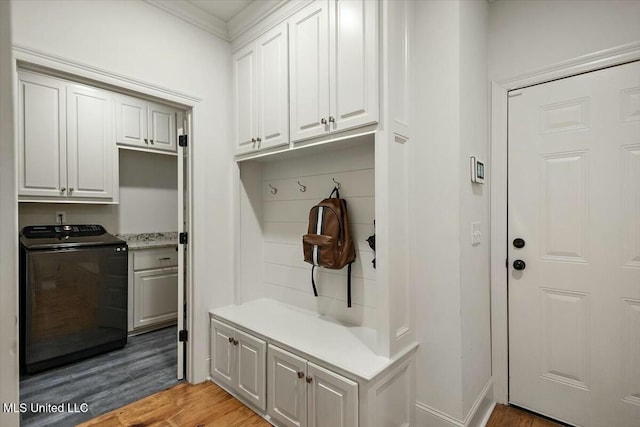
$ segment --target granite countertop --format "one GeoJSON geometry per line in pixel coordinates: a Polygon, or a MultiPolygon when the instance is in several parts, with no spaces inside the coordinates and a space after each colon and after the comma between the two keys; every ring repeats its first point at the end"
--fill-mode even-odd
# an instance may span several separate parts
{"type": "Polygon", "coordinates": [[[158,233],[116,234],[115,236],[120,239],[126,241],[130,250],[155,248],[176,246],[178,243],[178,232],[156,232],[158,233]]]}

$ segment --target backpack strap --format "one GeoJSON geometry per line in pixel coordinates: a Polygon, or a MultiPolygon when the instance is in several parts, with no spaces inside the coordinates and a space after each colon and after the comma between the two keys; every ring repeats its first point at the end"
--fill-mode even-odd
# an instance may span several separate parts
{"type": "Polygon", "coordinates": [[[347,282],[347,307],[351,307],[351,269],[352,263],[348,263],[347,282]]]}
{"type": "Polygon", "coordinates": [[[329,197],[330,198],[332,198],[335,192],[336,195],[336,198],[340,198],[339,191],[338,187],[336,185],[332,191],[329,197]]]}
{"type": "Polygon", "coordinates": [[[314,277],[314,273],[315,265],[313,265],[311,272],[312,288],[313,286],[314,296],[316,297],[318,296],[318,292],[317,291],[314,277]]]}

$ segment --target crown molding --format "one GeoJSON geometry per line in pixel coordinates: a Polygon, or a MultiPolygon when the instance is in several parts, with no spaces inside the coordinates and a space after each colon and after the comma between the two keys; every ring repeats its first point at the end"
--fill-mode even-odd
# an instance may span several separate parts
{"type": "Polygon", "coordinates": [[[231,41],[226,23],[221,19],[186,1],[158,0],[144,0],[149,4],[154,6],[213,35],[221,38],[227,41],[231,41]]]}
{"type": "Polygon", "coordinates": [[[259,36],[285,20],[312,2],[314,0],[257,0],[252,3],[246,8],[228,22],[229,35],[232,42],[232,50],[236,50],[259,36]]]}

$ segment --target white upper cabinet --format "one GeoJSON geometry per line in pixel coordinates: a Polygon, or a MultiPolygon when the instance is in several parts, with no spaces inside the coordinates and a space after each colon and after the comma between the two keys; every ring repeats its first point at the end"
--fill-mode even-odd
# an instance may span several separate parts
{"type": "Polygon", "coordinates": [[[108,92],[25,71],[19,71],[19,106],[18,110],[19,130],[19,201],[81,201],[114,202],[117,198],[114,158],[116,149],[113,140],[112,96],[108,92]]]}
{"type": "Polygon", "coordinates": [[[290,122],[291,139],[295,141],[310,138],[321,135],[329,131],[330,106],[329,51],[329,4],[327,0],[316,2],[305,8],[290,18],[288,22],[290,34],[289,40],[290,64],[291,113],[290,122]]]}
{"type": "Polygon", "coordinates": [[[19,130],[19,196],[39,196],[62,197],[66,196],[67,165],[66,156],[66,88],[65,82],[36,74],[21,72],[19,76],[18,116],[19,130]]]}
{"type": "Polygon", "coordinates": [[[291,138],[293,142],[378,122],[378,86],[377,3],[365,0],[318,0],[294,15],[288,21],[290,35],[289,39],[291,104],[290,121],[291,138]]]}
{"type": "Polygon", "coordinates": [[[176,153],[176,118],[178,111],[171,107],[136,98],[121,95],[116,98],[116,142],[122,145],[176,153]]]}
{"type": "Polygon", "coordinates": [[[233,56],[233,66],[234,114],[235,118],[234,126],[236,154],[244,154],[252,151],[270,148],[289,143],[288,118],[288,70],[287,25],[283,23],[266,33],[256,40],[236,52],[233,56]]]}
{"type": "Polygon", "coordinates": [[[115,152],[113,141],[112,99],[110,94],[104,91],[88,87],[76,85],[67,85],[67,192],[70,197],[101,198],[111,198],[113,194],[113,176],[114,172],[113,159],[115,152]]]}

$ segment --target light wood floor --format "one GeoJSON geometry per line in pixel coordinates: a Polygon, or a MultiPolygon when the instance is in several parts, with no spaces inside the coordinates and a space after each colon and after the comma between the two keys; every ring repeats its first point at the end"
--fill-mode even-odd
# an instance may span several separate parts
{"type": "Polygon", "coordinates": [[[153,426],[180,427],[186,426],[201,427],[213,426],[224,427],[245,426],[249,427],[270,426],[267,422],[215,384],[207,381],[196,385],[183,383],[93,419],[77,427],[102,426],[108,427],[125,426],[149,427],[153,426]]]}
{"type": "MultiPolygon", "coordinates": [[[[207,381],[197,385],[183,383],[93,419],[78,426],[83,427],[109,426],[146,427],[157,426],[176,427],[181,426],[206,427],[211,426],[224,427],[245,426],[249,427],[270,426],[267,422],[215,384],[207,381]]],[[[495,408],[486,427],[556,427],[560,425],[521,410],[498,404],[495,408]]]]}

